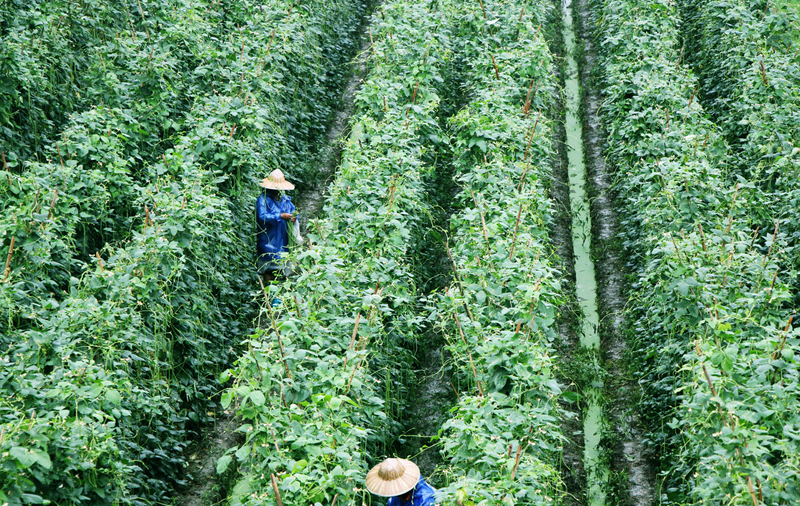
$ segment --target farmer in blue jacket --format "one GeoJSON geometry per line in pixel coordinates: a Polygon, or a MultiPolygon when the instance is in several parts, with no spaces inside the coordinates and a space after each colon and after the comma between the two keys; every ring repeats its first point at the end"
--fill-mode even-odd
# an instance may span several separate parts
{"type": "Polygon", "coordinates": [[[286,267],[281,257],[288,251],[288,245],[290,230],[297,218],[294,214],[295,208],[289,196],[281,194],[281,190],[294,190],[294,184],[287,182],[281,170],[275,170],[258,184],[265,189],[257,199],[256,206],[256,218],[258,230],[257,244],[258,252],[258,273],[264,276],[266,281],[274,280],[276,271],[285,272],[286,267]]]}
{"type": "Polygon", "coordinates": [[[372,468],[366,476],[366,487],[371,493],[383,497],[388,497],[388,506],[435,506],[435,489],[426,483],[420,472],[419,467],[409,460],[396,458],[389,458],[372,468]]]}

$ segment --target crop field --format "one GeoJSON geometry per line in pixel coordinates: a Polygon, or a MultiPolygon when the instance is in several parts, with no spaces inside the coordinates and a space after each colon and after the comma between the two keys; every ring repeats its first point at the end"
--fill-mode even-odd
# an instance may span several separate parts
{"type": "Polygon", "coordinates": [[[415,460],[443,506],[533,505],[562,506],[794,505],[800,503],[800,4],[794,0],[324,0],[110,0],[0,0],[0,505],[386,505],[365,487],[365,473],[388,456],[415,460]],[[295,184],[303,240],[288,252],[294,272],[271,283],[257,275],[255,205],[260,180],[278,168],[295,184]]]}

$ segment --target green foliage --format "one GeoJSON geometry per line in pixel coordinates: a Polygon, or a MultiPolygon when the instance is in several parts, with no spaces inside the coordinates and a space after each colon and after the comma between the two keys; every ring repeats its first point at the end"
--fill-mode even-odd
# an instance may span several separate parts
{"type": "MultiPolygon", "coordinates": [[[[795,269],[800,268],[800,230],[797,225],[797,209],[800,204],[800,189],[796,183],[800,174],[800,54],[797,49],[800,20],[797,10],[781,8],[774,2],[732,0],[708,2],[686,0],[681,3],[681,14],[688,21],[684,32],[695,32],[688,40],[687,49],[699,77],[699,95],[731,146],[729,161],[731,179],[742,178],[754,184],[759,191],[752,193],[749,213],[753,226],[765,227],[779,219],[786,235],[789,260],[795,269]]],[[[796,304],[800,303],[800,281],[796,281],[793,290],[796,304]]]]}
{"type": "Polygon", "coordinates": [[[548,4],[525,4],[525,14],[520,20],[521,4],[485,2],[487,20],[478,7],[461,6],[458,55],[465,67],[468,104],[450,120],[457,177],[464,190],[459,197],[464,209],[451,218],[453,266],[457,276],[445,294],[436,297],[430,311],[443,330],[457,366],[455,375],[462,392],[440,434],[445,463],[439,471],[447,480],[444,504],[527,504],[558,503],[563,490],[558,469],[561,439],[557,399],[562,390],[555,377],[554,349],[556,308],[561,304],[559,276],[549,261],[548,230],[551,212],[547,194],[550,175],[552,129],[546,114],[555,93],[552,55],[538,33],[537,24],[548,15],[548,4]],[[529,88],[536,80],[538,90],[526,109],[529,88]]]}
{"type": "Polygon", "coordinates": [[[0,128],[6,165],[0,175],[0,239],[4,253],[15,240],[8,276],[0,285],[0,348],[2,352],[0,411],[0,502],[18,504],[48,500],[58,504],[164,504],[187,479],[183,451],[218,406],[218,373],[230,364],[240,335],[248,334],[256,308],[250,291],[253,286],[253,181],[265,172],[265,163],[291,169],[297,176],[313,166],[313,147],[330,115],[363,5],[356,2],[326,2],[293,7],[289,2],[160,3],[71,4],[55,1],[30,4],[4,2],[0,7],[0,128]]]}
{"type": "Polygon", "coordinates": [[[371,23],[373,42],[368,61],[369,70],[355,98],[356,109],[351,120],[351,133],[343,152],[341,165],[326,202],[325,218],[311,228],[312,249],[296,253],[298,278],[269,289],[283,301],[285,312],[278,318],[267,310],[266,332],[247,340],[253,349],[239,359],[233,373],[236,382],[225,398],[240,400],[239,414],[247,421],[245,444],[220,466],[238,464],[241,476],[231,495],[232,504],[273,504],[272,477],[274,473],[284,504],[305,504],[368,501],[362,483],[369,464],[389,452],[400,429],[411,361],[408,351],[424,322],[417,312],[415,239],[429,220],[423,183],[425,144],[432,138],[444,139],[436,118],[440,101],[435,88],[443,82],[439,68],[448,55],[447,16],[441,12],[432,15],[425,4],[397,1],[383,4],[371,23]],[[253,402],[253,391],[263,392],[253,402]]]}
{"type": "Polygon", "coordinates": [[[754,233],[750,226],[754,203],[760,202],[758,185],[741,177],[729,178],[730,157],[722,131],[709,121],[693,92],[698,81],[681,63],[674,6],[662,2],[594,1],[597,40],[601,55],[598,77],[605,89],[603,118],[608,134],[607,153],[617,172],[616,186],[623,204],[624,245],[631,258],[633,297],[629,314],[631,346],[636,350],[632,369],[643,389],[641,411],[650,428],[650,442],[658,447],[664,478],[661,504],[751,504],[762,499],[765,504],[793,504],[800,490],[796,477],[798,448],[792,435],[800,425],[796,407],[786,400],[783,393],[795,390],[797,331],[783,333],[791,297],[789,281],[797,274],[787,266],[786,236],[776,233],[754,233]]]}

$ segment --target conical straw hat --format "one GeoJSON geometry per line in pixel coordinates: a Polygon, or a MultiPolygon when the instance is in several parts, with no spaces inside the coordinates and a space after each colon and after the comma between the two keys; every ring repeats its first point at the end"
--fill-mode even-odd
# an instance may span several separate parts
{"type": "Polygon", "coordinates": [[[409,491],[415,487],[420,477],[420,471],[417,465],[407,459],[389,458],[372,468],[368,473],[365,480],[367,489],[374,494],[383,497],[392,497],[401,495],[409,491]]]}
{"type": "Polygon", "coordinates": [[[265,188],[279,190],[292,190],[296,187],[286,180],[282,171],[276,169],[270,173],[268,177],[260,181],[259,185],[265,188]]]}

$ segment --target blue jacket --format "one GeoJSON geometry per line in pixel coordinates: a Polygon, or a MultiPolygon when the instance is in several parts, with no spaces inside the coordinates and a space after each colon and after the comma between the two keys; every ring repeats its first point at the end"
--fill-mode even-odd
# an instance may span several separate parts
{"type": "Polygon", "coordinates": [[[435,489],[425,482],[424,478],[420,476],[419,480],[412,492],[412,496],[410,501],[403,500],[403,497],[392,497],[388,499],[387,506],[435,506],[435,489]]]}
{"type": "Polygon", "coordinates": [[[291,213],[295,211],[295,207],[289,196],[283,195],[277,201],[263,192],[256,201],[256,218],[258,230],[257,244],[259,256],[266,255],[267,261],[278,261],[282,252],[288,252],[288,222],[280,217],[282,213],[291,213]]]}

